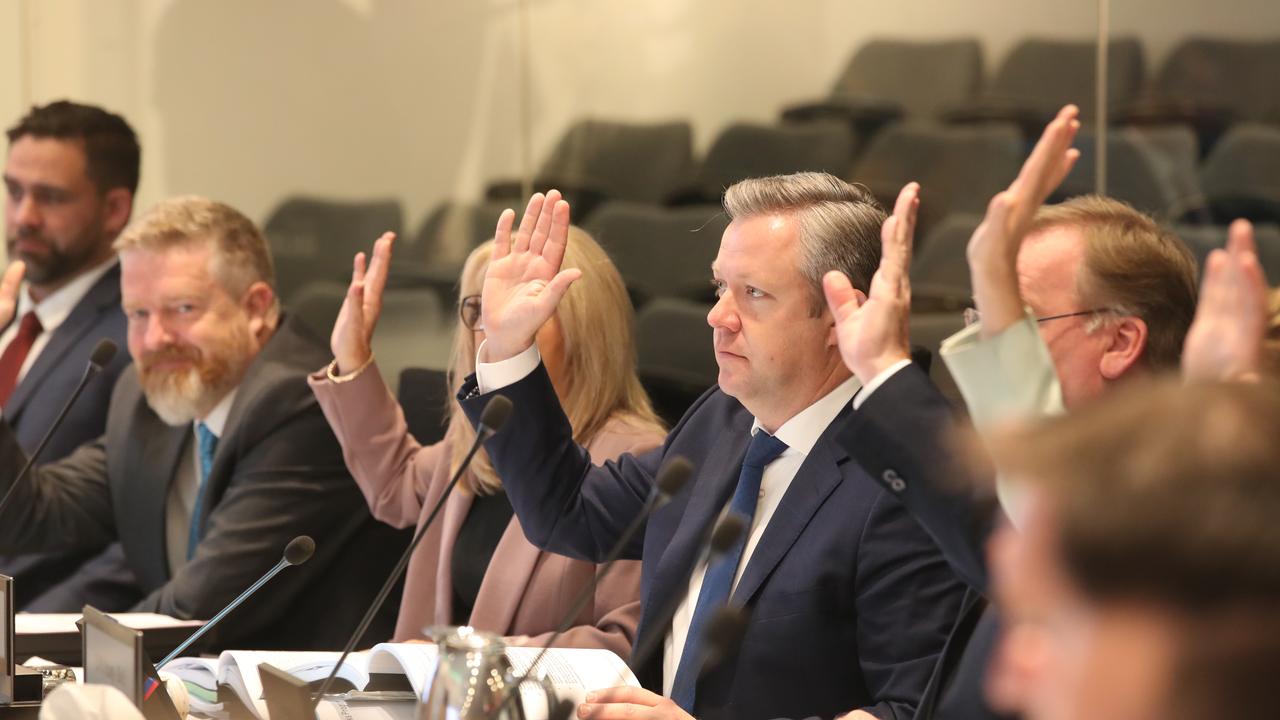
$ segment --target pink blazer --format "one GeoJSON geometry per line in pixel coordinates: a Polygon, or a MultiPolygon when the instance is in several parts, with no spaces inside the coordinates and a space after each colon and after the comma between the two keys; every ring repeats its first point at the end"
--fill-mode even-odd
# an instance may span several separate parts
{"type": "MultiPolygon", "coordinates": [[[[366,498],[374,517],[398,528],[422,523],[442,493],[451,473],[446,441],[422,447],[408,432],[402,411],[374,364],[349,383],[330,383],[322,370],[308,380],[343,449],[346,463],[366,498]]],[[[527,539],[514,516],[497,545],[485,574],[470,620],[473,627],[505,635],[511,644],[544,645],[578,593],[593,579],[597,565],[538,550],[527,539]]],[[[421,638],[426,626],[449,624],[452,610],[452,555],[454,543],[474,497],[458,488],[448,500],[441,514],[410,560],[394,639],[421,638]]],[[[640,562],[619,562],[598,588],[572,628],[556,642],[561,646],[606,648],[627,659],[639,618],[640,562]]],[[[656,447],[664,440],[662,434],[614,420],[587,446],[595,462],[656,447]]]]}

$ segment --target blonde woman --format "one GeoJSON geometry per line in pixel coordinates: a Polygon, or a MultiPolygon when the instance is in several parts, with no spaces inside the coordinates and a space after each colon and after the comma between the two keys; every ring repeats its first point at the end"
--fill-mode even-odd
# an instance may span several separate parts
{"type": "MultiPolygon", "coordinates": [[[[579,592],[595,576],[596,565],[537,550],[526,540],[496,475],[482,449],[410,561],[395,634],[397,641],[421,637],[425,626],[463,623],[507,636],[510,643],[535,645],[545,643],[579,592]]],[[[352,283],[330,339],[335,362],[311,376],[312,389],[344,449],[344,456],[375,517],[399,528],[423,521],[474,438],[474,432],[456,404],[450,404],[447,434],[439,443],[422,447],[409,435],[402,412],[379,373],[370,343],[380,309],[394,235],[388,233],[377,241],[366,272],[363,252],[355,258],[352,283]]],[[[573,227],[564,265],[589,270],[569,291],[557,312],[538,332],[538,344],[557,393],[574,428],[575,439],[587,447],[597,462],[658,446],[665,434],[634,372],[632,312],[622,280],[605,253],[586,232],[573,227]]],[[[627,658],[639,617],[639,562],[623,562],[601,583],[592,600],[557,645],[607,648],[627,658]]],[[[469,255],[460,278],[460,324],[455,337],[449,383],[454,392],[474,369],[477,348],[484,338],[478,297],[492,247],[488,243],[469,255]]]]}

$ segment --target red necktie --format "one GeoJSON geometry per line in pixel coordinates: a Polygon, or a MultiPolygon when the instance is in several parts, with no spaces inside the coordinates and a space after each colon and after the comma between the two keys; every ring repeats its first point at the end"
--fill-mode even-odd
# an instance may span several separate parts
{"type": "Polygon", "coordinates": [[[0,356],[0,407],[6,405],[16,385],[19,373],[35,340],[43,330],[35,311],[29,311],[21,319],[17,334],[0,356]]]}

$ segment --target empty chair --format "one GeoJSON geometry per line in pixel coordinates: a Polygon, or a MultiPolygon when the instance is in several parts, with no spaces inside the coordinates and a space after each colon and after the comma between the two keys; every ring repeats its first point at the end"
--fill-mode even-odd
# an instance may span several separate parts
{"type": "Polygon", "coordinates": [[[1192,125],[1200,138],[1202,150],[1207,153],[1231,124],[1244,121],[1280,121],[1280,101],[1275,88],[1275,78],[1280,76],[1280,39],[1254,41],[1211,38],[1191,38],[1174,48],[1156,74],[1150,89],[1127,114],[1125,119],[1132,122],[1151,123],[1185,122],[1192,125]]]}
{"type": "Polygon", "coordinates": [[[523,210],[523,203],[516,207],[510,202],[485,201],[480,204],[446,201],[435,206],[427,215],[418,230],[408,242],[397,242],[397,264],[403,269],[403,260],[410,264],[409,270],[441,266],[457,271],[469,253],[476,247],[493,238],[497,220],[504,209],[512,207],[519,212],[523,210]]]}
{"type": "Polygon", "coordinates": [[[823,122],[814,124],[774,127],[743,123],[731,124],[713,142],[699,168],[691,197],[703,203],[718,203],[726,187],[742,179],[807,171],[823,171],[838,176],[847,174],[853,155],[854,142],[853,133],[847,124],[823,122]]]}
{"type": "MultiPolygon", "coordinates": [[[[1174,232],[1190,247],[1202,270],[1207,257],[1212,250],[1224,247],[1227,239],[1227,225],[1179,225],[1174,228],[1174,232]]],[[[1257,224],[1254,228],[1259,260],[1270,284],[1275,285],[1280,279],[1280,224],[1257,224]]]]}
{"type": "Polygon", "coordinates": [[[636,333],[638,374],[660,417],[672,427],[700,395],[717,382],[718,370],[712,343],[712,331],[707,322],[710,304],[663,298],[646,305],[636,316],[636,333]]]}
{"type": "Polygon", "coordinates": [[[453,394],[447,386],[447,371],[417,367],[407,367],[400,371],[397,395],[398,402],[403,411],[408,430],[420,444],[428,445],[442,440],[445,433],[448,404],[454,402],[453,394]]]}
{"type": "Polygon", "coordinates": [[[982,55],[978,40],[970,38],[925,42],[881,39],[868,42],[856,51],[825,100],[798,104],[784,109],[782,116],[785,121],[794,122],[831,118],[851,121],[867,130],[896,118],[927,119],[936,117],[940,111],[972,99],[978,90],[982,75],[982,55]]]}
{"type": "MultiPolygon", "coordinates": [[[[692,129],[685,121],[643,124],[586,119],[576,122],[561,138],[535,175],[533,188],[542,190],[554,187],[561,190],[575,209],[575,218],[584,219],[602,200],[613,199],[658,204],[688,185],[693,166],[692,129]]],[[[520,196],[519,182],[506,181],[495,184],[488,189],[488,199],[497,200],[520,196]]]]}
{"type": "Polygon", "coordinates": [[[955,403],[957,407],[963,407],[963,402],[957,387],[945,365],[939,356],[939,349],[942,341],[964,327],[963,313],[958,310],[948,312],[938,312],[912,313],[910,317],[910,340],[913,345],[922,347],[931,353],[932,361],[929,366],[929,375],[941,392],[955,403]]]}
{"type": "Polygon", "coordinates": [[[710,205],[663,208],[611,201],[602,206],[586,224],[586,228],[608,253],[622,276],[637,307],[656,297],[671,297],[705,301],[712,297],[710,266],[718,251],[720,239],[728,223],[721,207],[710,205]]]}
{"type": "Polygon", "coordinates": [[[968,306],[972,297],[971,279],[966,254],[967,245],[974,231],[982,221],[982,215],[965,213],[948,216],[935,227],[923,241],[923,247],[915,254],[910,271],[913,310],[958,310],[968,306]]]}
{"type": "MultiPolygon", "coordinates": [[[[1079,107],[1082,122],[1093,123],[1096,112],[1096,43],[1092,41],[1028,39],[1015,46],[1000,66],[987,89],[973,105],[957,107],[946,115],[949,120],[960,122],[1006,120],[1018,122],[1028,137],[1036,137],[1062,106],[1072,102],[1079,107]]],[[[1108,48],[1108,78],[1107,93],[1109,113],[1113,117],[1118,109],[1131,105],[1139,93],[1144,77],[1144,57],[1142,47],[1137,38],[1118,38],[1110,41],[1108,48]]]]}
{"type": "Polygon", "coordinates": [[[272,252],[277,276],[277,294],[287,301],[310,280],[349,280],[352,258],[355,253],[368,248],[385,231],[400,232],[403,224],[401,205],[395,200],[352,202],[297,197],[286,199],[273,211],[262,227],[272,252]]]}
{"type": "Polygon", "coordinates": [[[1215,220],[1223,224],[1238,217],[1245,217],[1257,221],[1280,222],[1280,126],[1270,126],[1259,124],[1240,124],[1226,133],[1206,159],[1201,169],[1201,181],[1215,220]]]}
{"type": "Polygon", "coordinates": [[[905,123],[888,127],[873,140],[855,167],[851,180],[865,184],[880,201],[890,208],[903,185],[910,181],[920,181],[922,188],[916,238],[921,238],[945,216],[956,213],[984,213],[991,197],[1004,188],[1016,177],[1022,163],[1024,148],[1023,136],[1013,125],[1001,124],[966,126],[924,126],[905,123]]]}
{"type": "Polygon", "coordinates": [[[288,311],[297,316],[308,329],[318,338],[328,338],[347,293],[348,284],[331,280],[321,280],[307,283],[294,293],[294,297],[285,307],[288,311]]]}
{"type": "MultiPolygon", "coordinates": [[[[1173,221],[1204,208],[1204,198],[1199,186],[1195,167],[1196,137],[1187,126],[1167,126],[1147,129],[1127,128],[1112,128],[1108,134],[1108,156],[1106,190],[1108,196],[1127,202],[1139,210],[1166,221],[1173,221]]],[[[1077,136],[1075,146],[1081,150],[1080,159],[1050,200],[1055,202],[1072,197],[1096,192],[1097,145],[1094,130],[1084,127],[1077,136]]]]}

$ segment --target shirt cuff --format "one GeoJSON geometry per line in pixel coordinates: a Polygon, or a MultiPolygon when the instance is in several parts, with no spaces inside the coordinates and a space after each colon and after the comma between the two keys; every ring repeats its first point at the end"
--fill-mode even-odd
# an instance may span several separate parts
{"type": "Polygon", "coordinates": [[[524,351],[508,359],[492,363],[486,363],[479,361],[486,340],[477,348],[476,363],[476,376],[479,393],[484,394],[504,388],[523,379],[536,369],[541,361],[540,354],[535,343],[524,351]]]}
{"type": "Polygon", "coordinates": [[[867,383],[863,385],[861,391],[856,393],[852,401],[852,406],[855,411],[869,398],[871,394],[895,374],[904,368],[910,365],[912,361],[909,359],[902,359],[879,373],[867,383]]]}

